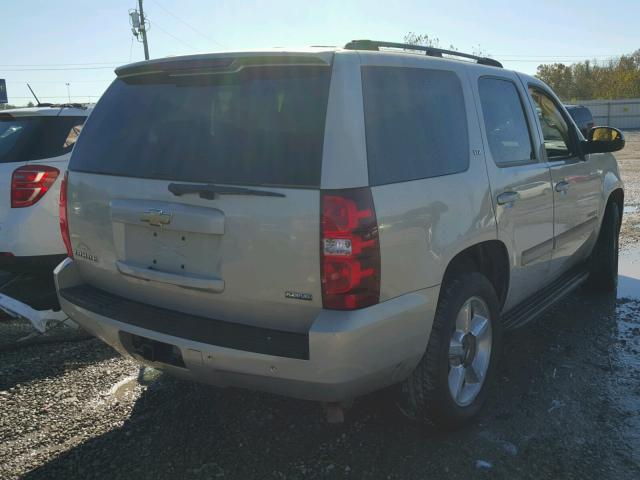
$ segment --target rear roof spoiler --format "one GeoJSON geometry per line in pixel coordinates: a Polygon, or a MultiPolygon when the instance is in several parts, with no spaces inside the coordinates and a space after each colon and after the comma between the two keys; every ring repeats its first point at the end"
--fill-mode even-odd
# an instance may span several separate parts
{"type": "Polygon", "coordinates": [[[301,66],[308,65],[327,66],[331,64],[320,56],[316,55],[277,53],[270,52],[263,54],[243,54],[218,56],[206,55],[197,55],[189,57],[179,57],[138,62],[116,68],[115,72],[118,77],[126,77],[136,75],[163,74],[185,74],[196,73],[200,74],[213,73],[232,73],[246,67],[257,66],[265,66],[296,65],[301,66]]]}
{"type": "Polygon", "coordinates": [[[478,56],[461,52],[451,50],[447,50],[434,47],[402,43],[366,40],[354,40],[345,45],[344,49],[351,50],[359,50],[380,51],[380,48],[390,48],[414,51],[423,51],[428,56],[438,57],[442,58],[444,53],[444,55],[464,58],[474,60],[479,64],[501,68],[503,68],[502,64],[496,60],[491,58],[478,56]]]}

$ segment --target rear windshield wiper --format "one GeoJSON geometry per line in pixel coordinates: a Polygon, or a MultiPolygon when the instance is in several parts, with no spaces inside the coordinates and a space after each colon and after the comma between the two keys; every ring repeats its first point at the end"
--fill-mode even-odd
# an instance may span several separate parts
{"type": "Polygon", "coordinates": [[[286,195],[281,193],[269,191],[252,189],[243,187],[221,186],[213,184],[193,184],[171,183],[168,186],[168,190],[176,196],[181,196],[187,194],[198,194],[201,198],[210,200],[214,199],[216,195],[247,195],[271,197],[286,197],[286,195]]]}

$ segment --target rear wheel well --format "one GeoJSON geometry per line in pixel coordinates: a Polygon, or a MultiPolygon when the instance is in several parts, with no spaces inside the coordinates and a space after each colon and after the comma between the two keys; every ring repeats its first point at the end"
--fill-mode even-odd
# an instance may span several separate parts
{"type": "Polygon", "coordinates": [[[503,243],[497,240],[491,240],[474,245],[458,253],[449,263],[445,271],[443,279],[443,283],[461,273],[477,272],[486,276],[493,286],[500,302],[501,308],[504,303],[507,294],[509,282],[509,259],[506,247],[503,243]]]}

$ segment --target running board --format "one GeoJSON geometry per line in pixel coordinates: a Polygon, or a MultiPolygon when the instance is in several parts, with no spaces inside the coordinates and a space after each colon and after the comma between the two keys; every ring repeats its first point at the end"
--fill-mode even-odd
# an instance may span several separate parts
{"type": "Polygon", "coordinates": [[[583,266],[571,270],[564,274],[542,289],[507,312],[502,315],[503,327],[507,330],[518,328],[526,324],[541,315],[552,306],[572,292],[587,280],[589,274],[586,268],[583,266]]]}

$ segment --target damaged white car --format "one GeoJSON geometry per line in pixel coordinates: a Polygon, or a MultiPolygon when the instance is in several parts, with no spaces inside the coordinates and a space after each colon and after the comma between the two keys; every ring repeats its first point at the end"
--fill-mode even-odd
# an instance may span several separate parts
{"type": "Polygon", "coordinates": [[[4,282],[0,284],[0,309],[13,317],[21,317],[29,320],[38,331],[44,332],[48,322],[64,321],[67,317],[59,308],[52,280],[52,270],[65,256],[65,248],[59,230],[59,196],[60,184],[67,168],[71,152],[92,107],[78,104],[65,104],[61,105],[41,104],[37,107],[3,110],[0,114],[0,191],[9,193],[0,196],[0,271],[10,272],[4,282]],[[17,288],[20,283],[32,283],[38,283],[38,289],[17,288]],[[20,293],[30,289],[28,298],[20,293]],[[45,282],[33,277],[45,277],[45,282]]]}

